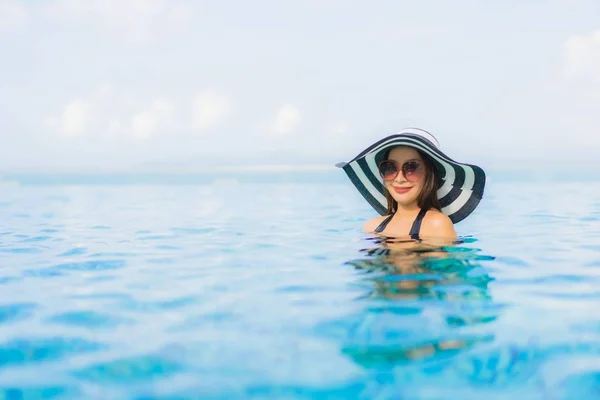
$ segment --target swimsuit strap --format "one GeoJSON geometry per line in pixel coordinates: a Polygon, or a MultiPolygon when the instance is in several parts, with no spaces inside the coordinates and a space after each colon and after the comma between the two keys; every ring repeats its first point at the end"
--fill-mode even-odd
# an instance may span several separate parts
{"type": "Polygon", "coordinates": [[[395,214],[391,214],[390,216],[383,220],[380,224],[375,230],[375,232],[379,233],[383,231],[391,220],[394,215],[395,214]]]}
{"type": "MultiPolygon", "coordinates": [[[[421,209],[413,223],[409,234],[412,239],[419,239],[419,234],[422,221],[427,211],[422,209],[421,209]]],[[[383,220],[380,224],[375,230],[375,232],[379,233],[383,232],[395,214],[395,212],[383,220]]]]}
{"type": "Polygon", "coordinates": [[[427,211],[428,210],[421,209],[414,221],[410,231],[410,237],[413,239],[419,240],[419,234],[421,226],[422,221],[427,211]]]}

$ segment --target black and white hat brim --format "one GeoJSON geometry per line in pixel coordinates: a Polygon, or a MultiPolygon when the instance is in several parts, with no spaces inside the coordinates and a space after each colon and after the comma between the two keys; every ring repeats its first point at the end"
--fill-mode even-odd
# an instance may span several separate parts
{"type": "Polygon", "coordinates": [[[421,151],[430,157],[441,175],[440,185],[437,191],[441,206],[441,211],[449,217],[453,223],[460,222],[473,212],[483,197],[486,180],[486,176],[483,170],[478,166],[456,162],[442,152],[436,139],[429,133],[421,129],[411,128],[385,138],[371,145],[349,162],[336,164],[343,169],[351,181],[366,200],[379,214],[383,215],[387,214],[387,201],[384,193],[384,184],[378,170],[378,164],[384,159],[391,148],[402,145],[412,147],[421,151]]]}

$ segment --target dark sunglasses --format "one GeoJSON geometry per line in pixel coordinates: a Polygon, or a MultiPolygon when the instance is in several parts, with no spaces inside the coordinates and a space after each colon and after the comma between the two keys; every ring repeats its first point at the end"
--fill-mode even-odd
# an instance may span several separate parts
{"type": "Polygon", "coordinates": [[[404,163],[400,168],[397,162],[393,160],[384,160],[379,165],[379,172],[382,178],[386,181],[394,181],[401,169],[403,175],[406,180],[413,183],[418,181],[424,176],[424,169],[421,161],[414,160],[410,160],[404,163]]]}

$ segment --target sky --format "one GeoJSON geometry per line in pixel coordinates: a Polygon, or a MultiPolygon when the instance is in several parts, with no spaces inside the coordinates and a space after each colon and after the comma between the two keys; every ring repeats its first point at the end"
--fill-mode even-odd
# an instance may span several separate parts
{"type": "Polygon", "coordinates": [[[509,0],[498,2],[474,0],[373,1],[331,0],[273,1],[105,0],[0,0],[0,171],[36,169],[46,170],[121,169],[245,165],[332,165],[352,158],[374,141],[409,126],[430,130],[439,140],[442,150],[457,161],[485,164],[523,162],[599,162],[600,147],[600,2],[596,0],[509,0]]]}

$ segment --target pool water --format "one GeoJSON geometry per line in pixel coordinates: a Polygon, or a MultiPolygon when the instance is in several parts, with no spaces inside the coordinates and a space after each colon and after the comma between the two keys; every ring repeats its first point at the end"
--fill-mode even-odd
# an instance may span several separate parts
{"type": "Polygon", "coordinates": [[[231,399],[235,398],[318,399],[551,399],[600,399],[600,184],[592,176],[576,180],[544,174],[491,173],[484,201],[473,215],[456,226],[462,241],[454,246],[383,244],[359,232],[364,220],[375,214],[339,171],[292,174],[190,177],[171,180],[95,178],[58,179],[17,177],[23,184],[0,186],[0,398],[11,399],[231,399]]]}

